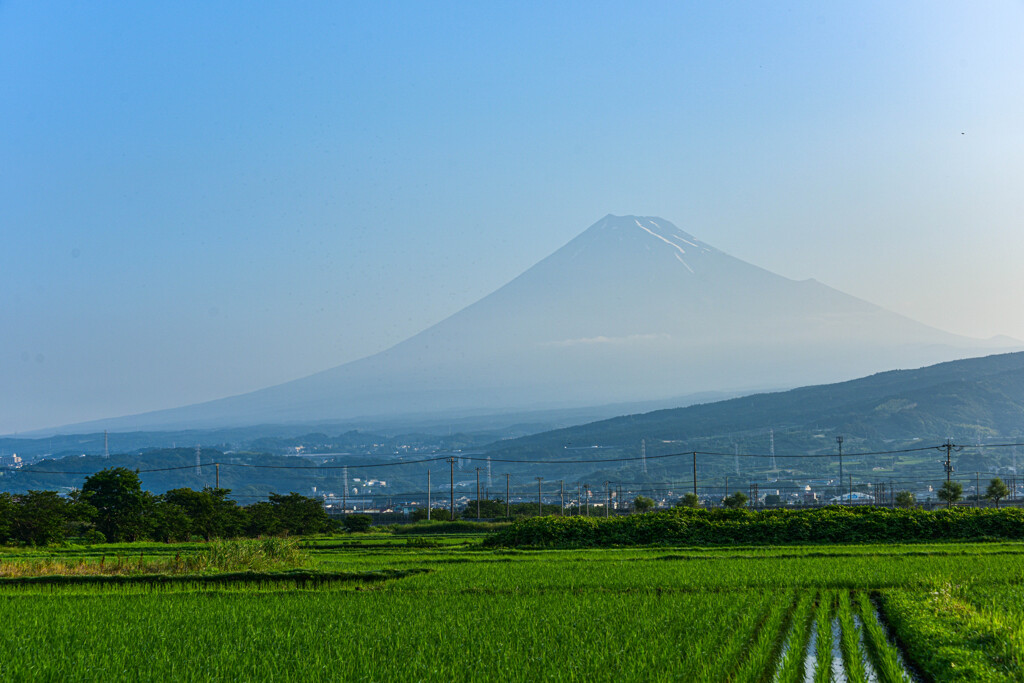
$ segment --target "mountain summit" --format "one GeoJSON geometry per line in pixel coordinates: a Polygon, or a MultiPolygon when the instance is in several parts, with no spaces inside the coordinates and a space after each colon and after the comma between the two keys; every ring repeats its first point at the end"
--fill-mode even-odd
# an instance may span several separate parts
{"type": "Polygon", "coordinates": [[[506,285],[450,317],[386,351],[294,381],[247,394],[176,409],[91,423],[109,429],[206,427],[313,421],[410,414],[449,414],[660,399],[706,391],[741,391],[835,381],[899,367],[913,367],[981,353],[984,343],[937,330],[813,281],[793,281],[732,257],[704,243],[661,218],[609,215],[506,285]]]}

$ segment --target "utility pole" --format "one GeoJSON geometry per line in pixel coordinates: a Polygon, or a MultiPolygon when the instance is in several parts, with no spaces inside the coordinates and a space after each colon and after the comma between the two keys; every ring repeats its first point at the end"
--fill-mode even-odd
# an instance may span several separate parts
{"type": "MultiPolygon", "coordinates": [[[[951,452],[953,448],[953,445],[950,438],[947,438],[947,442],[943,446],[946,450],[946,460],[944,464],[946,474],[947,490],[951,480],[951,474],[953,470],[951,463],[951,452]]],[[[947,499],[947,509],[951,508],[951,501],[947,499]]]]}
{"type": "Polygon", "coordinates": [[[564,480],[559,480],[560,488],[560,516],[565,516],[564,480]]]}
{"type": "Polygon", "coordinates": [[[576,515],[577,517],[582,510],[582,501],[581,486],[579,482],[577,482],[577,508],[576,515]]]}
{"type": "Polygon", "coordinates": [[[725,477],[725,496],[728,497],[729,493],[729,477],[727,474],[725,477]]]}
{"type": "Polygon", "coordinates": [[[215,488],[219,489],[220,488],[219,479],[220,463],[215,463],[216,476],[215,483],[215,488]]]}
{"type": "Polygon", "coordinates": [[[980,474],[976,471],[976,507],[980,507],[980,502],[981,498],[980,493],[980,474]]]}
{"type": "Polygon", "coordinates": [[[836,439],[838,445],[839,461],[839,476],[840,482],[842,482],[843,476],[842,448],[843,440],[843,436],[837,436],[836,439]]]}
{"type": "Polygon", "coordinates": [[[696,497],[697,494],[697,456],[696,452],[693,452],[693,492],[696,497]]]}
{"type": "Polygon", "coordinates": [[[506,481],[506,517],[509,518],[511,517],[510,512],[510,486],[509,481],[510,473],[505,473],[506,481]]]}
{"type": "Polygon", "coordinates": [[[431,519],[431,473],[429,469],[427,471],[427,520],[430,521],[431,519]]]}
{"type": "Polygon", "coordinates": [[[539,516],[543,516],[542,503],[542,485],[543,477],[535,477],[538,483],[538,504],[539,516]]]}
{"type": "Polygon", "coordinates": [[[454,457],[450,457],[446,459],[450,467],[450,521],[454,521],[454,465],[456,460],[454,457]]]}
{"type": "Polygon", "coordinates": [[[611,497],[610,482],[605,480],[606,492],[606,518],[610,516],[611,502],[611,497]]]}
{"type": "MultiPolygon", "coordinates": [[[[348,477],[348,470],[347,466],[344,466],[342,472],[343,470],[343,513],[347,513],[347,501],[348,477]]],[[[428,492],[429,490],[429,471],[428,473],[428,492]]]]}
{"type": "Polygon", "coordinates": [[[589,517],[589,484],[583,484],[584,495],[586,504],[586,516],[589,517]]]}
{"type": "Polygon", "coordinates": [[[849,477],[849,501],[851,505],[853,501],[853,499],[852,474],[849,477]]]}
{"type": "Polygon", "coordinates": [[[946,478],[947,484],[950,483],[951,473],[953,470],[951,463],[951,457],[952,443],[948,438],[946,444],[942,447],[946,449],[947,455],[945,463],[946,478]]]}
{"type": "Polygon", "coordinates": [[[475,467],[476,475],[476,486],[477,520],[479,521],[481,517],[480,487],[480,474],[481,468],[479,467],[475,467]]]}

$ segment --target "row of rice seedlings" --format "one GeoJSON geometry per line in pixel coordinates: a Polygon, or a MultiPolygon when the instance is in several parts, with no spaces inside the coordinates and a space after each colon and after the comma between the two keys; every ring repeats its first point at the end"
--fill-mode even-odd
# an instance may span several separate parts
{"type": "Polygon", "coordinates": [[[754,641],[748,644],[744,659],[735,674],[733,680],[743,682],[755,682],[770,679],[773,672],[773,665],[781,648],[788,621],[794,610],[793,591],[778,594],[761,626],[754,641]]]}
{"type": "Polygon", "coordinates": [[[880,680],[886,683],[893,683],[910,679],[901,661],[898,649],[890,643],[882,626],[879,622],[875,608],[867,592],[859,592],[857,598],[860,616],[864,631],[867,648],[880,680]]]}
{"type": "Polygon", "coordinates": [[[805,592],[799,599],[791,621],[791,627],[784,646],[779,662],[779,666],[774,679],[777,683],[796,683],[803,680],[804,665],[810,638],[815,595],[813,592],[805,592]]]}
{"type": "Polygon", "coordinates": [[[767,619],[767,610],[772,608],[768,605],[777,601],[775,596],[766,593],[758,595],[743,594],[739,599],[734,594],[720,594],[720,598],[729,605],[728,610],[721,622],[724,628],[715,633],[708,647],[701,652],[693,652],[690,642],[685,644],[687,655],[678,673],[681,680],[727,680],[736,663],[741,659],[758,628],[767,619]]]}
{"type": "Polygon", "coordinates": [[[832,679],[833,674],[832,659],[833,643],[832,602],[835,596],[830,592],[823,592],[815,612],[815,657],[813,673],[813,682],[818,683],[829,683],[832,679]]]}
{"type": "Polygon", "coordinates": [[[865,665],[865,658],[861,648],[860,632],[855,623],[849,592],[841,591],[838,595],[836,606],[836,615],[840,628],[840,644],[846,680],[852,683],[867,683],[868,675],[865,665]]]}

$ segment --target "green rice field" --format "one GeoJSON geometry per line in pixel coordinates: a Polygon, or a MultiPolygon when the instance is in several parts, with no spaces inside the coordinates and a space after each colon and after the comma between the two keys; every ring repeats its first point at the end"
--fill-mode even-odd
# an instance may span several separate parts
{"type": "MultiPolygon", "coordinates": [[[[321,579],[310,583],[286,572],[201,574],[166,583],[126,580],[113,584],[81,582],[29,584],[0,579],[0,680],[435,681],[1024,681],[1024,543],[557,550],[484,549],[479,535],[441,535],[410,539],[384,533],[317,539],[306,544],[306,567],[321,579]]],[[[81,566],[127,558],[142,564],[201,550],[204,544],[111,546],[0,551],[0,576],[6,564],[63,561],[81,566]]]]}

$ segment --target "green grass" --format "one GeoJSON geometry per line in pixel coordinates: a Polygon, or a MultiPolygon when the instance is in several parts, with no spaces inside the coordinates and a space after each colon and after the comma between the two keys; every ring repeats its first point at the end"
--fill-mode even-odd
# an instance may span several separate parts
{"type": "MultiPolygon", "coordinates": [[[[86,680],[605,681],[802,681],[806,657],[816,653],[821,663],[814,680],[833,680],[831,640],[835,637],[847,681],[867,680],[866,663],[886,682],[904,677],[894,635],[913,666],[933,680],[1017,680],[1024,642],[1024,548],[1019,544],[889,545],[559,550],[484,549],[477,538],[421,537],[431,543],[412,544],[389,534],[368,534],[364,537],[322,537],[302,542],[307,574],[339,580],[305,580],[279,572],[214,572],[173,581],[90,581],[0,586],[0,622],[13,637],[0,639],[0,680],[86,680]],[[876,596],[885,624],[877,622],[872,596],[876,596]]],[[[164,558],[209,552],[209,543],[155,548],[142,543],[118,549],[127,557],[163,551],[164,558]]],[[[76,561],[75,548],[4,552],[3,562],[39,562],[51,552],[64,561],[76,561]]],[[[91,548],[81,548],[77,557],[94,558],[91,548]]]]}

